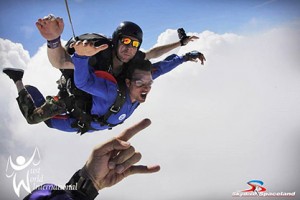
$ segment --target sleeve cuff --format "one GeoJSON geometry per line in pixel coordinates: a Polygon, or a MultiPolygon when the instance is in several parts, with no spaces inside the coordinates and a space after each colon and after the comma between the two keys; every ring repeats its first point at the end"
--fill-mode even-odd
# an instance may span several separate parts
{"type": "Polygon", "coordinates": [[[83,59],[89,58],[90,57],[86,56],[79,55],[75,52],[73,55],[73,57],[83,59]]]}

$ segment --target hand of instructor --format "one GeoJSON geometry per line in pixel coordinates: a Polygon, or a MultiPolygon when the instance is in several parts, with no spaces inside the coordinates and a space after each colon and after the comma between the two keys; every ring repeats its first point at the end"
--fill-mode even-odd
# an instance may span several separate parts
{"type": "Polygon", "coordinates": [[[62,33],[64,29],[64,24],[63,19],[59,17],[55,17],[54,15],[50,14],[47,16],[46,16],[43,18],[38,19],[36,23],[36,27],[37,27],[40,33],[46,40],[50,41],[55,39],[59,37],[62,33]]]}
{"type": "Polygon", "coordinates": [[[158,165],[151,166],[139,165],[135,165],[141,158],[141,154],[135,151],[134,147],[127,141],[136,134],[150,125],[151,121],[149,119],[145,119],[131,127],[125,130],[118,136],[105,143],[95,147],[85,165],[82,171],[82,175],[87,177],[91,179],[95,187],[98,191],[106,187],[112,186],[116,184],[128,176],[134,174],[154,173],[160,170],[160,166],[158,165]]]}

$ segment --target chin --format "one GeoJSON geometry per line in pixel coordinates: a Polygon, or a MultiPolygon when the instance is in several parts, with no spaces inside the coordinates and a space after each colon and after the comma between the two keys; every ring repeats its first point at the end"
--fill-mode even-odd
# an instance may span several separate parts
{"type": "Polygon", "coordinates": [[[124,57],[120,60],[122,60],[122,62],[126,63],[130,61],[133,57],[131,58],[128,57],[124,58],[124,57]]]}
{"type": "Polygon", "coordinates": [[[141,99],[137,101],[140,103],[143,103],[147,100],[145,99],[141,99]]]}

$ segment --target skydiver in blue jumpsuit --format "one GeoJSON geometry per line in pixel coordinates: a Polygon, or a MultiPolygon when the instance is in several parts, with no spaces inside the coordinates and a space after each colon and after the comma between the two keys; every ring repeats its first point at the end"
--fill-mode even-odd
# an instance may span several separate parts
{"type": "MultiPolygon", "coordinates": [[[[83,132],[94,128],[85,126],[89,123],[81,123],[78,118],[82,119],[81,114],[75,116],[69,115],[59,115],[66,112],[66,102],[56,101],[55,98],[48,98],[44,105],[45,99],[37,89],[38,88],[32,87],[27,87],[27,90],[23,90],[18,89],[19,95],[17,99],[21,110],[28,123],[33,124],[43,121],[50,127],[65,131],[72,132],[77,130],[83,132]],[[34,101],[34,106],[27,106],[33,103],[32,98],[27,98],[31,95],[34,101]]],[[[138,42],[134,52],[136,52],[135,59],[146,59],[148,55],[140,51],[137,51],[142,41],[142,32],[139,26],[130,22],[126,22],[120,24],[120,25],[113,34],[112,43],[115,48],[110,49],[94,56],[90,58],[89,62],[95,71],[107,71],[117,77],[118,75],[118,68],[112,68],[112,54],[116,56],[118,61],[126,62],[123,60],[129,60],[126,56],[126,49],[134,49],[128,47],[138,42]],[[121,53],[117,52],[122,50],[123,47],[124,52],[121,53]]],[[[115,125],[122,122],[131,115],[136,106],[131,108],[123,115],[118,117],[118,120],[113,114],[103,125],[95,125],[95,122],[91,122],[97,127],[96,130],[102,130],[107,128],[112,125],[115,125]]],[[[17,89],[20,83],[19,79],[22,79],[23,73],[22,71],[15,71],[12,69],[5,69],[3,72],[13,79],[17,86],[17,89]]],[[[81,94],[71,93],[76,101],[70,101],[71,108],[68,110],[73,110],[73,107],[76,102],[83,97],[90,101],[90,95],[82,95],[82,91],[75,87],[71,87],[81,94]]],[[[204,56],[197,51],[196,54],[189,54],[189,58],[195,59],[199,58],[201,61],[205,60],[204,56]]],[[[73,79],[73,70],[69,69],[70,71],[63,69],[63,74],[71,74],[69,79],[73,79]]],[[[87,109],[83,112],[90,112],[90,105],[83,105],[87,109]]],[[[93,113],[103,114],[104,110],[97,111],[93,113]]],[[[192,40],[193,36],[183,41],[187,42],[192,40]]],[[[48,44],[49,49],[58,47],[48,44]]],[[[91,118],[87,114],[87,118],[91,118]]],[[[91,121],[90,119],[86,121],[91,121]]]]}
{"type": "MultiPolygon", "coordinates": [[[[107,121],[110,124],[102,124],[96,121],[91,121],[89,133],[96,130],[102,130],[110,128],[110,125],[116,125],[122,123],[132,114],[139,104],[145,101],[148,93],[150,92],[152,80],[170,71],[182,63],[192,59],[187,54],[184,56],[178,56],[174,54],[168,57],[163,61],[155,63],[151,66],[150,61],[139,59],[137,59],[133,62],[129,62],[126,66],[127,68],[132,70],[132,72],[126,75],[126,79],[123,81],[127,82],[126,89],[126,101],[118,112],[110,116],[107,121]],[[138,79],[133,80],[132,73],[134,76],[136,70],[142,71],[143,76],[138,79]],[[133,97],[135,91],[141,92],[136,94],[134,99],[129,95],[133,93],[133,97]]],[[[117,80],[110,73],[103,71],[96,71],[88,64],[89,57],[83,56],[79,56],[75,53],[72,59],[75,66],[75,83],[78,88],[91,94],[92,94],[92,103],[91,114],[99,116],[103,115],[110,107],[114,102],[117,95],[118,85],[117,80]]],[[[58,115],[45,121],[48,127],[68,132],[78,132],[78,128],[72,126],[77,119],[69,115],[58,115]]],[[[29,87],[28,91],[31,95],[36,106],[41,105],[46,101],[36,89],[29,87]]],[[[22,73],[20,71],[12,69],[7,69],[3,71],[8,74],[12,78],[14,75],[22,73]]],[[[20,79],[23,77],[19,77],[16,79],[20,79]]]]}

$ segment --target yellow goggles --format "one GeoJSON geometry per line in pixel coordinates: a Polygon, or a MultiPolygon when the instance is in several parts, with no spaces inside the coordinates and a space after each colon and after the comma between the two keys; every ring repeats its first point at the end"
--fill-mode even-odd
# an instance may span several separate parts
{"type": "Polygon", "coordinates": [[[140,44],[140,42],[136,40],[133,40],[129,38],[122,38],[121,41],[122,44],[129,45],[130,44],[134,47],[138,48],[140,44]]]}

